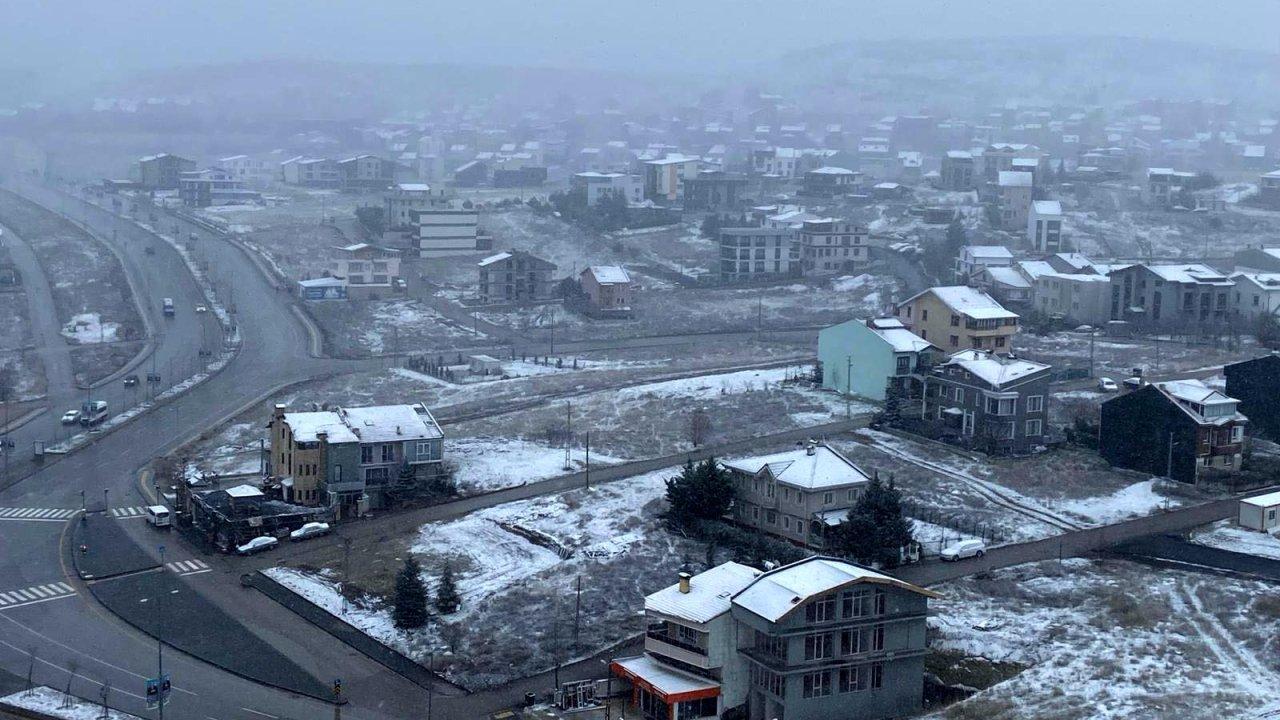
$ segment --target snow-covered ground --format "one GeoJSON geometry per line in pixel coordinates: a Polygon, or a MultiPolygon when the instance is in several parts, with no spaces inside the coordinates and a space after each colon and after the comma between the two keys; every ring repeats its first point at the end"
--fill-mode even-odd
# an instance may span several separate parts
{"type": "Polygon", "coordinates": [[[931,648],[1028,666],[1019,674],[935,715],[950,718],[1015,718],[1032,720],[1066,718],[1175,718],[1193,720],[1252,716],[1273,699],[1280,680],[1276,638],[1280,620],[1259,607],[1272,588],[1263,583],[1162,571],[1135,564],[1077,559],[1019,566],[938,586],[942,599],[930,601],[931,648]]]}
{"type": "Polygon", "coordinates": [[[1260,532],[1237,526],[1232,520],[1225,520],[1214,524],[1203,530],[1195,532],[1191,539],[1195,543],[1224,550],[1280,560],[1280,539],[1277,535],[1260,532]]]}
{"type": "Polygon", "coordinates": [[[0,707],[6,706],[28,710],[48,716],[68,720],[111,720],[136,720],[136,716],[109,709],[104,717],[102,705],[74,697],[68,698],[63,692],[44,686],[37,686],[28,691],[22,691],[0,698],[0,707]]]}
{"type": "MultiPolygon", "coordinates": [[[[555,448],[527,440],[491,437],[465,437],[461,438],[445,438],[445,457],[458,465],[457,481],[464,492],[487,491],[541,480],[581,470],[585,467],[585,454],[582,448],[572,448],[569,469],[565,467],[565,452],[563,448],[555,448]]],[[[592,467],[614,464],[622,460],[593,452],[590,459],[592,467]]]]}
{"type": "Polygon", "coordinates": [[[1167,481],[1160,479],[1152,478],[1121,489],[1109,495],[1077,500],[1061,501],[1055,504],[1060,509],[1086,519],[1095,524],[1110,524],[1129,519],[1152,514],[1162,509],[1172,509],[1184,503],[1179,499],[1166,496],[1159,492],[1159,488],[1167,481]]]}
{"type": "Polygon", "coordinates": [[[68,339],[80,344],[108,343],[117,341],[120,325],[115,322],[103,322],[98,313],[83,313],[74,315],[70,321],[62,328],[61,334],[68,339]]]}
{"type": "Polygon", "coordinates": [[[414,300],[395,300],[381,304],[372,312],[373,326],[364,331],[363,342],[373,353],[392,352],[409,350],[410,330],[415,333],[427,333],[434,337],[454,339],[482,339],[487,336],[482,332],[474,333],[472,328],[464,328],[436,311],[414,300]]]}

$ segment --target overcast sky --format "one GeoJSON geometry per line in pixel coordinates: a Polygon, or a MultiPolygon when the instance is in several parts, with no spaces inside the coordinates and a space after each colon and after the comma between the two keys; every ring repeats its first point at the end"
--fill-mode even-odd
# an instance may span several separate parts
{"type": "Polygon", "coordinates": [[[0,27],[0,64],[26,68],[55,63],[61,71],[91,73],[273,57],[383,62],[456,62],[678,71],[686,69],[727,70],[793,50],[847,40],[981,36],[1072,35],[1124,35],[1210,43],[1280,53],[1280,0],[874,0],[811,0],[802,2],[742,0],[552,0],[548,2],[517,0],[5,0],[0,27]]]}

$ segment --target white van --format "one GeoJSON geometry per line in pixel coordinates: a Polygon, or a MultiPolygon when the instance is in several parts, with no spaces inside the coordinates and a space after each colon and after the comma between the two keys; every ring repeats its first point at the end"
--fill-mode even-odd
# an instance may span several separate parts
{"type": "Polygon", "coordinates": [[[148,523],[158,528],[167,528],[171,526],[171,511],[166,507],[162,505],[154,505],[145,507],[145,513],[148,523]]]}

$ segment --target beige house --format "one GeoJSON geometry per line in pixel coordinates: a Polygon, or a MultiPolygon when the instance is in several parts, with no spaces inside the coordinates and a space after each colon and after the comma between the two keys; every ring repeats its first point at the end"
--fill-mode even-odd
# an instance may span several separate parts
{"type": "Polygon", "coordinates": [[[333,254],[326,265],[330,276],[346,280],[348,298],[355,299],[385,298],[393,292],[400,278],[400,256],[397,250],[360,243],[333,248],[333,254]]]}
{"type": "Polygon", "coordinates": [[[633,283],[627,271],[622,266],[589,266],[580,273],[579,282],[588,300],[592,312],[605,316],[631,317],[633,283]]]}
{"type": "Polygon", "coordinates": [[[965,286],[947,286],[930,288],[900,303],[897,308],[897,318],[919,337],[950,352],[962,349],[981,349],[1001,354],[1010,352],[1012,336],[1018,332],[1019,315],[1002,307],[994,298],[979,290],[965,286]]]}
{"type": "Polygon", "coordinates": [[[737,522],[794,543],[811,547],[821,547],[827,528],[836,525],[845,518],[871,479],[868,475],[839,452],[827,444],[811,444],[794,450],[762,456],[725,461],[721,464],[731,475],[737,494],[733,511],[737,522]]]}

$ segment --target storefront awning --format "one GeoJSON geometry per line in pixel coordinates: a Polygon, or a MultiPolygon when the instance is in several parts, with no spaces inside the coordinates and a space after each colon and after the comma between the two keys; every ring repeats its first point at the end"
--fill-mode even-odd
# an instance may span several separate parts
{"type": "Polygon", "coordinates": [[[628,680],[635,686],[642,688],[655,695],[668,704],[716,697],[721,693],[719,684],[705,678],[673,668],[658,661],[647,654],[613,661],[610,667],[613,674],[628,680]]]}

